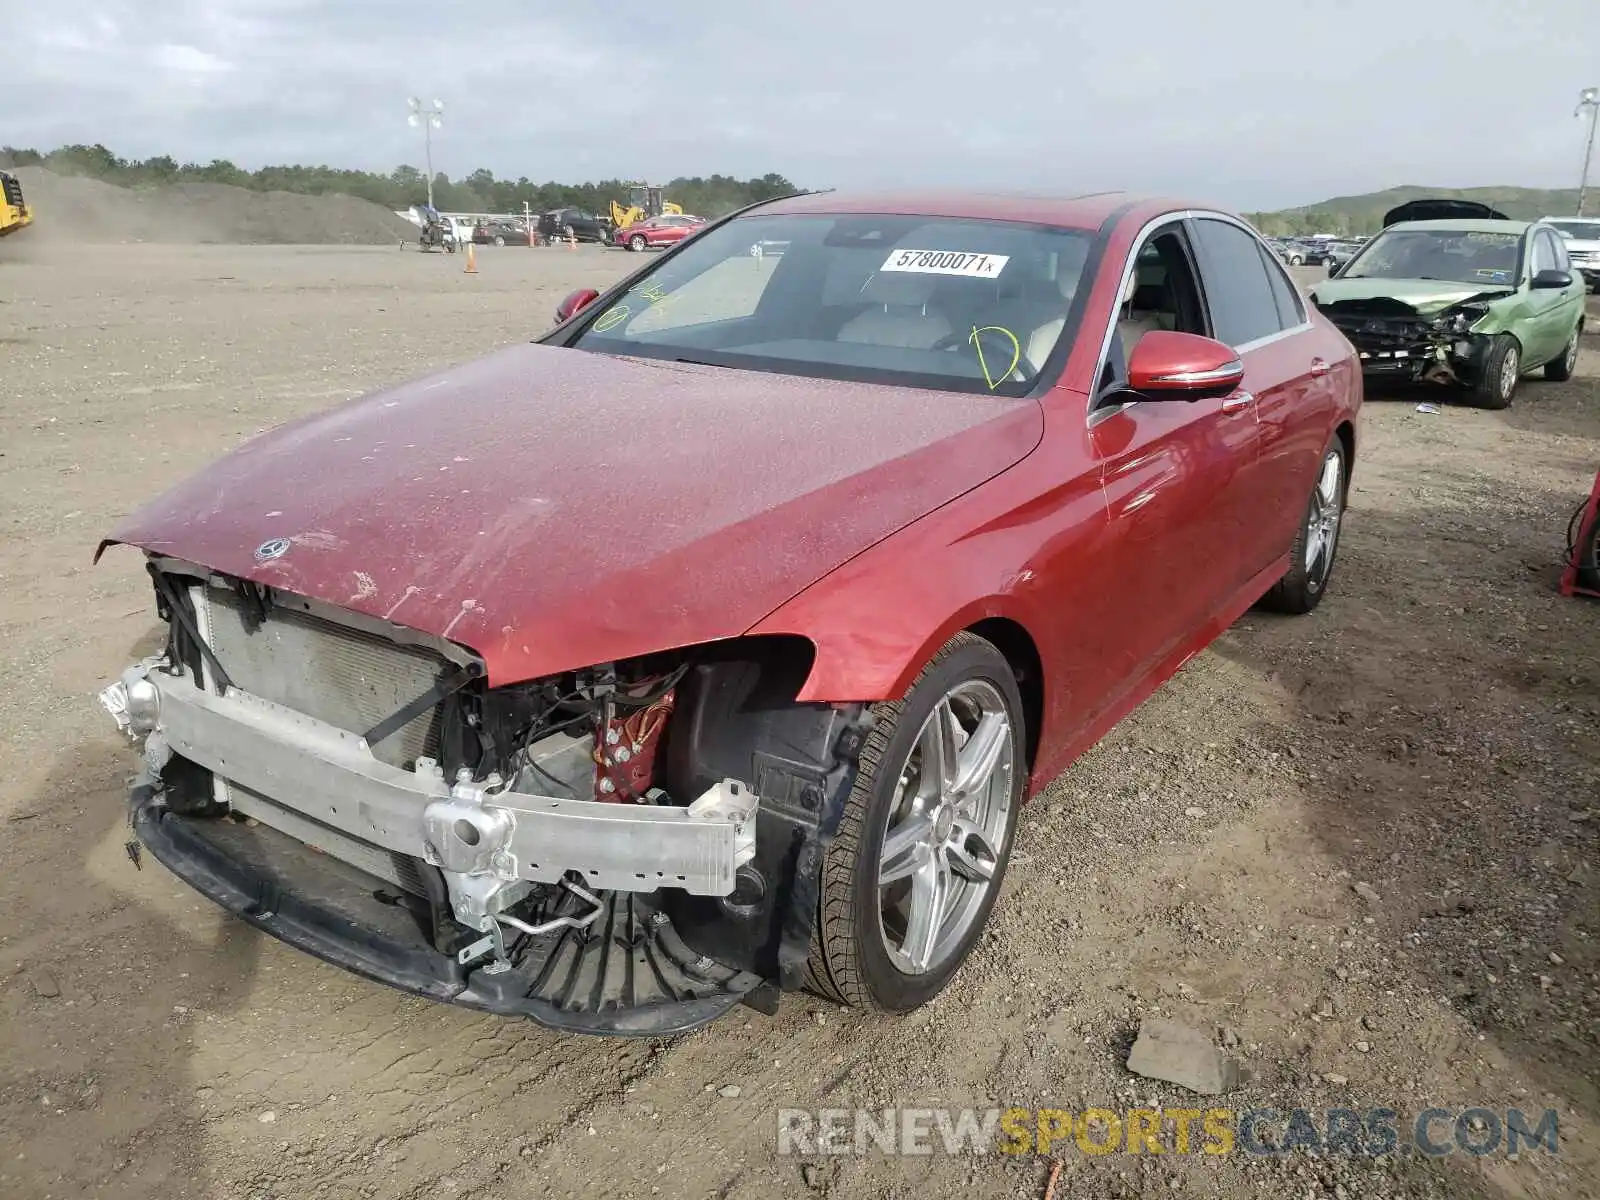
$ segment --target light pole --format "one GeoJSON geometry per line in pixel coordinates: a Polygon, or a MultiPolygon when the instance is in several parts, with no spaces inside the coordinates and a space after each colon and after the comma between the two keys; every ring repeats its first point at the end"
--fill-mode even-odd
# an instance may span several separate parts
{"type": "Polygon", "coordinates": [[[435,97],[431,105],[425,108],[418,97],[413,96],[408,99],[409,112],[408,123],[414,127],[420,126],[424,129],[427,178],[427,200],[429,208],[433,208],[433,191],[434,175],[431,158],[431,129],[440,127],[442,122],[443,102],[435,97]]]}
{"type": "Polygon", "coordinates": [[[1600,116],[1600,88],[1590,87],[1581,91],[1578,105],[1574,112],[1574,117],[1581,117],[1587,110],[1589,123],[1577,204],[1577,216],[1583,216],[1590,164],[1594,149],[1597,121],[1600,116]]]}

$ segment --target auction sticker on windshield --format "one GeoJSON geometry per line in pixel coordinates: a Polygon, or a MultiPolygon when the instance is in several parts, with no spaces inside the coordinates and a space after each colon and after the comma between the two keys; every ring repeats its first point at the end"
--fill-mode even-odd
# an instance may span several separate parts
{"type": "Polygon", "coordinates": [[[1009,256],[969,252],[934,250],[898,249],[891,253],[880,269],[884,271],[927,273],[990,279],[997,278],[1009,260],[1009,256]]]}

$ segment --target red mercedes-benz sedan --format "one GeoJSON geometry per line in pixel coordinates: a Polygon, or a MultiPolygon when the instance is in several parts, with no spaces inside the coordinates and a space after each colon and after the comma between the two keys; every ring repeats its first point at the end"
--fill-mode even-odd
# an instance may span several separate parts
{"type": "Polygon", "coordinates": [[[613,244],[636,252],[673,245],[706,227],[707,222],[700,217],[683,214],[664,214],[639,221],[613,232],[613,244]]]}
{"type": "Polygon", "coordinates": [[[1354,351],[1300,296],[1274,254],[1240,219],[1205,207],[1107,194],[1057,199],[823,193],[766,202],[706,228],[603,293],[574,292],[541,338],[276,428],[128,516],[105,540],[142,549],[169,634],[163,653],[129,667],[101,700],[143,751],[131,820],[149,852],[203,892],[266,932],[363,975],[431,997],[587,1032],[651,1035],[696,1027],[741,1001],[770,1011],[779,990],[806,987],[840,1002],[903,1012],[944,989],[979,937],[1000,889],[1023,803],[1254,603],[1303,614],[1323,599],[1336,557],[1362,394],[1354,351]]]}

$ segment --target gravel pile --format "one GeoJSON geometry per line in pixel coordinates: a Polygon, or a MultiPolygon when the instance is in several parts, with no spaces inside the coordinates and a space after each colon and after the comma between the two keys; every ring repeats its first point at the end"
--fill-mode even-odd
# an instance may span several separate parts
{"type": "Polygon", "coordinates": [[[35,166],[16,172],[37,218],[29,239],[99,244],[133,242],[173,244],[323,244],[384,245],[415,238],[411,224],[380,205],[345,195],[314,196],[283,192],[257,192],[222,184],[187,183],[163,187],[125,188],[90,179],[58,175],[35,166]]]}

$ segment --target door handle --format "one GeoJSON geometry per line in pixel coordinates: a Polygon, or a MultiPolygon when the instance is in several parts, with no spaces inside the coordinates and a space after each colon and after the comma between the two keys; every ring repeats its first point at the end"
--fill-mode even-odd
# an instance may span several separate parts
{"type": "Polygon", "coordinates": [[[1255,396],[1248,391],[1238,390],[1223,398],[1221,405],[1221,411],[1225,414],[1237,413],[1246,409],[1255,402],[1255,396]]]}
{"type": "Polygon", "coordinates": [[[1317,376],[1326,374],[1331,368],[1330,364],[1324,359],[1318,357],[1313,359],[1310,365],[1310,374],[1317,376]]]}

